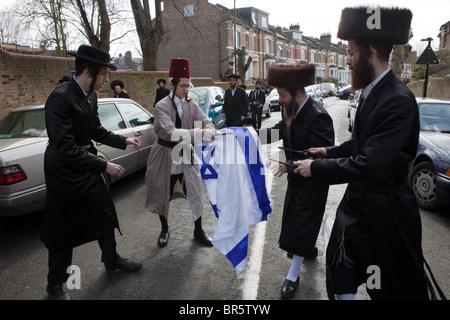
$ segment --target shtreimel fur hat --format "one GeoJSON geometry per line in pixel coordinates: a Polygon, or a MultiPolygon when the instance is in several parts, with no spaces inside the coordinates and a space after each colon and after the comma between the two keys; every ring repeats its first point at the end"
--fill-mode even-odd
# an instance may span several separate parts
{"type": "Polygon", "coordinates": [[[312,64],[306,64],[308,65],[292,66],[271,65],[268,70],[268,74],[267,81],[270,85],[274,87],[287,88],[291,88],[295,89],[299,88],[303,88],[312,84],[315,82],[315,66],[312,64]]]}
{"type": "Polygon", "coordinates": [[[342,10],[341,18],[339,27],[337,37],[341,39],[346,40],[353,38],[365,38],[390,41],[394,44],[405,44],[409,41],[411,18],[412,20],[412,13],[409,9],[401,8],[369,7],[347,7],[342,10]]]}

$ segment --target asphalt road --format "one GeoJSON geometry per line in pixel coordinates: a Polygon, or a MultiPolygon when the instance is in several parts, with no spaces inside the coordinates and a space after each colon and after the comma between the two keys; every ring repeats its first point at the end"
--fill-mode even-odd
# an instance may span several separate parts
{"type": "MultiPolygon", "coordinates": [[[[260,301],[280,300],[280,290],[289,268],[291,261],[278,246],[282,208],[286,186],[286,177],[270,178],[271,196],[274,202],[274,209],[267,222],[250,227],[249,259],[245,270],[237,275],[229,261],[215,248],[204,247],[193,241],[194,226],[190,216],[187,202],[179,198],[171,203],[169,222],[171,235],[168,246],[164,248],[157,247],[157,240],[160,230],[160,223],[157,216],[146,211],[144,203],[146,189],[144,183],[145,171],[140,171],[112,185],[111,192],[116,206],[123,235],[117,234],[118,251],[123,257],[137,260],[143,263],[143,268],[135,274],[125,274],[119,271],[106,272],[100,260],[100,250],[96,241],[74,249],[73,262],[80,270],[80,289],[69,290],[73,300],[81,300],[202,300],[256,300],[260,301]]],[[[46,300],[47,251],[39,239],[41,212],[25,216],[0,218],[0,300],[46,300]]],[[[450,214],[444,210],[437,212],[422,211],[423,235],[423,250],[436,278],[447,296],[450,297],[449,269],[450,249],[450,214]]],[[[323,227],[318,242],[319,256],[313,260],[305,260],[300,273],[300,286],[293,300],[326,300],[324,254],[327,238],[327,229],[323,227]]],[[[349,138],[347,112],[347,102],[333,97],[325,99],[325,106],[334,119],[337,144],[349,138]]],[[[331,186],[326,211],[326,225],[331,226],[334,219],[335,211],[345,189],[345,185],[331,186]]],[[[203,224],[206,231],[213,236],[216,220],[205,192],[203,224]]],[[[263,127],[272,126],[280,120],[280,112],[272,112],[272,118],[263,118],[263,127]]],[[[266,152],[271,155],[278,151],[278,142],[266,147],[266,152]]],[[[369,299],[362,287],[356,297],[362,300],[369,299]]]]}

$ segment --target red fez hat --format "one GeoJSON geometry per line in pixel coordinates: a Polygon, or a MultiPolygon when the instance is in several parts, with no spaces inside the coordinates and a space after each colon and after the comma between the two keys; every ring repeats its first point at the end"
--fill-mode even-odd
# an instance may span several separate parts
{"type": "Polygon", "coordinates": [[[171,60],[169,72],[169,77],[174,78],[190,78],[190,66],[189,59],[179,58],[172,58],[171,60]]]}

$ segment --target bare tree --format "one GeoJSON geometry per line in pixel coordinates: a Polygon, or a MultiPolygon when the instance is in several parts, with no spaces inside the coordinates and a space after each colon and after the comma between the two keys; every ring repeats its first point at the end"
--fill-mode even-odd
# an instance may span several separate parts
{"type": "Polygon", "coordinates": [[[81,24],[84,30],[84,34],[91,45],[109,52],[110,48],[110,43],[111,25],[105,0],[96,0],[92,1],[78,0],[72,0],[77,8],[81,20],[81,24]],[[90,18],[87,18],[89,14],[90,18]]]}
{"type": "Polygon", "coordinates": [[[159,44],[161,43],[164,33],[162,21],[161,0],[155,0],[155,19],[152,19],[150,12],[149,0],[130,0],[136,26],[136,30],[138,35],[141,47],[143,59],[143,68],[148,71],[156,69],[157,56],[159,44]]]}
{"type": "Polygon", "coordinates": [[[60,56],[65,56],[67,51],[67,29],[66,11],[65,7],[70,4],[70,0],[28,0],[19,11],[19,8],[15,12],[23,18],[22,25],[28,29],[32,23],[37,27],[37,29],[41,36],[41,42],[49,45],[54,43],[56,46],[56,53],[60,56]]]}

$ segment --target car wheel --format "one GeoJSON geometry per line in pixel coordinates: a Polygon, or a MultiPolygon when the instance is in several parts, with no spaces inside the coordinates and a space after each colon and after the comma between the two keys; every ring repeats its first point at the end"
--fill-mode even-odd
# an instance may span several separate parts
{"type": "Polygon", "coordinates": [[[433,164],[430,162],[425,161],[417,164],[413,169],[411,176],[410,182],[415,194],[419,207],[428,210],[433,210],[437,208],[438,204],[436,198],[436,179],[435,170],[433,164]]]}

